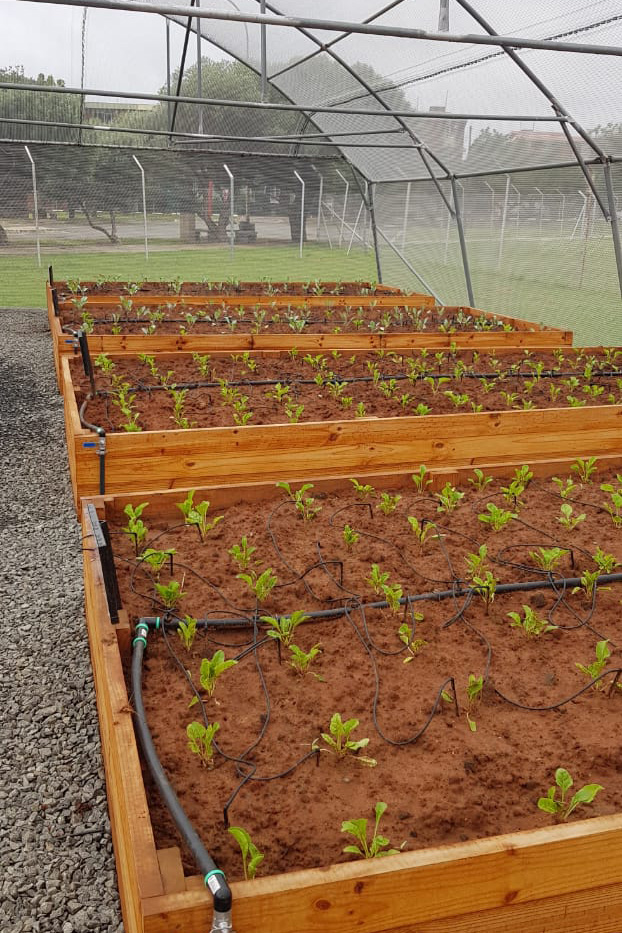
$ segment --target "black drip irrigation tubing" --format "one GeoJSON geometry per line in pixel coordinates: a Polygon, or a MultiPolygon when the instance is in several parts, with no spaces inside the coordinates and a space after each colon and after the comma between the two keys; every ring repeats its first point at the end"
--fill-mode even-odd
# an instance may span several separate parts
{"type": "MultiPolygon", "coordinates": [[[[335,378],[337,379],[326,379],[320,388],[329,386],[336,383],[343,384],[354,384],[376,382],[405,381],[414,382],[429,379],[449,379],[457,382],[467,378],[487,380],[498,380],[502,378],[496,373],[480,373],[464,372],[459,375],[429,372],[425,374],[399,374],[388,376],[381,376],[376,379],[370,376],[335,378]]],[[[285,385],[281,380],[268,379],[264,380],[239,380],[226,382],[226,387],[257,387],[277,385],[285,385]]],[[[179,390],[184,389],[221,388],[221,382],[205,381],[197,381],[185,383],[174,383],[174,389],[179,390]]],[[[138,384],[130,387],[128,391],[135,392],[167,391],[172,387],[159,384],[151,385],[138,384]]],[[[592,380],[608,378],[622,377],[622,370],[608,370],[592,374],[592,380]]],[[[552,379],[576,376],[576,373],[559,372],[551,370],[540,374],[540,378],[552,379]]],[[[527,379],[535,378],[532,374],[517,372],[503,375],[504,379],[527,379]]],[[[291,386],[308,385],[318,385],[315,379],[294,379],[291,386]]],[[[99,390],[95,393],[100,396],[115,395],[114,391],[99,390]]]]}
{"type": "Polygon", "coordinates": [[[204,883],[212,894],[214,905],[214,921],[211,929],[231,930],[232,895],[223,871],[219,869],[202,842],[167,778],[157,754],[147,722],[142,693],[142,676],[144,652],[147,645],[148,626],[140,621],[136,628],[136,636],[133,641],[132,667],[131,671],[133,698],[135,714],[134,720],[139,740],[147,765],[162,798],[174,821],[184,841],[190,850],[204,877],[204,883]]]}

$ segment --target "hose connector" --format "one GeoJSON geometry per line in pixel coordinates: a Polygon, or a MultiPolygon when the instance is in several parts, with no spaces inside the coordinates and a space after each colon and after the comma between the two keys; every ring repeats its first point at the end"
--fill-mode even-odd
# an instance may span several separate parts
{"type": "Polygon", "coordinates": [[[134,646],[141,641],[145,649],[147,646],[147,638],[149,631],[149,627],[144,620],[140,620],[137,624],[135,630],[135,636],[133,640],[132,645],[134,646]]]}
{"type": "Polygon", "coordinates": [[[233,929],[232,922],[232,895],[223,871],[219,869],[213,869],[204,876],[205,886],[209,889],[213,897],[214,909],[210,933],[232,933],[233,929]]]}

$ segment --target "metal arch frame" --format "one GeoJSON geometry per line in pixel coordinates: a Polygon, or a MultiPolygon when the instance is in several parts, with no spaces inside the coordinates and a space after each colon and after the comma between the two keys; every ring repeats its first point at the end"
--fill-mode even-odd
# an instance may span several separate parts
{"type": "MultiPolygon", "coordinates": [[[[570,114],[529,66],[524,62],[513,48],[503,46],[503,50],[532,83],[547,99],[553,108],[556,114],[565,116],[578,133],[596,154],[603,163],[608,159],[602,149],[595,143],[587,132],[570,114]]],[[[586,180],[606,220],[610,221],[611,216],[590,176],[584,161],[571,135],[566,122],[560,125],[574,154],[586,180]]],[[[491,24],[474,8],[468,0],[457,0],[458,4],[491,36],[498,36],[491,24]]]]}

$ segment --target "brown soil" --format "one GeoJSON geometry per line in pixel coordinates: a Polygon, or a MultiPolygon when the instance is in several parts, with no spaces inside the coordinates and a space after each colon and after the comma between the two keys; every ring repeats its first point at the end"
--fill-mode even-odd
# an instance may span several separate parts
{"type": "MultiPolygon", "coordinates": [[[[408,356],[385,352],[354,355],[340,353],[270,356],[239,354],[204,357],[209,363],[209,373],[202,379],[198,364],[190,357],[157,357],[156,366],[161,378],[169,372],[168,385],[195,386],[199,379],[212,385],[188,388],[181,415],[187,419],[187,426],[208,427],[235,425],[234,401],[224,402],[219,380],[223,380],[247,400],[237,415],[238,419],[251,412],[247,425],[287,423],[286,405],[295,408],[303,406],[299,421],[350,420],[359,417],[388,417],[517,409],[569,407],[574,400],[582,405],[622,404],[622,367],[598,350],[588,355],[596,360],[592,374],[585,377],[586,354],[573,348],[564,349],[561,362],[548,352],[504,354],[501,360],[490,354],[466,351],[451,355],[415,351],[408,356]],[[414,382],[403,377],[414,359],[426,368],[414,382]],[[562,373],[534,380],[531,368],[539,361],[547,372],[562,373]],[[466,374],[455,377],[456,364],[489,378],[475,378],[466,374]],[[290,388],[281,402],[273,397],[276,383],[290,388]],[[319,371],[329,374],[322,386],[315,385],[314,380],[319,371]],[[375,385],[369,366],[378,366],[379,377],[375,385]],[[317,360],[324,360],[325,368],[320,370],[317,360]],[[598,375],[599,369],[614,375],[598,375]]],[[[171,429],[175,424],[173,395],[157,387],[159,378],[151,373],[148,364],[134,358],[118,357],[112,377],[131,386],[140,427],[145,430],[171,429]]],[[[97,389],[105,393],[88,402],[84,417],[110,431],[120,431],[126,419],[113,400],[111,377],[101,375],[101,368],[97,374],[97,389]]],[[[91,389],[78,359],[70,362],[79,404],[91,389]]]]}
{"type": "MultiPolygon", "coordinates": [[[[466,580],[465,556],[487,543],[488,565],[500,583],[546,579],[529,553],[540,548],[566,548],[555,575],[572,576],[597,568],[592,556],[598,547],[622,561],[622,538],[601,506],[605,496],[598,484],[621,481],[603,474],[594,484],[577,485],[568,500],[583,519],[572,532],[559,523],[561,500],[551,480],[531,482],[518,517],[496,534],[477,518],[490,502],[509,509],[497,481],[480,493],[468,485],[455,512],[438,512],[439,498],[418,493],[413,486],[395,491],[402,497],[391,515],[380,512],[378,495],[364,503],[351,492],[317,496],[318,515],[305,523],[284,493],[270,503],[232,506],[202,545],[195,527],[162,524],[147,506],[142,518],[149,527],[146,547],[175,548],[173,575],[186,593],[178,612],[203,619],[241,618],[249,621],[243,629],[223,628],[201,632],[188,654],[174,632],[152,634],[143,678],[148,717],[160,758],[188,813],[217,862],[233,880],[241,874],[238,847],[223,827],[223,808],[230,799],[230,824],[244,827],[265,855],[264,875],[344,861],[343,846],[354,841],[340,832],[342,820],[371,816],[377,800],[389,804],[380,829],[394,844],[410,850],[547,825],[553,820],[535,806],[551,785],[556,767],[567,767],[578,786],[594,782],[605,786],[592,805],[578,809],[573,818],[618,812],[622,793],[620,691],[594,688],[576,666],[594,661],[596,642],[609,638],[611,671],[619,666],[622,635],[620,583],[598,589],[592,603],[581,593],[546,590],[497,595],[487,611],[481,595],[415,603],[424,620],[414,622],[415,637],[425,642],[412,659],[397,634],[405,612],[361,607],[378,599],[367,580],[374,562],[410,595],[448,589],[466,580]],[[348,616],[304,623],[296,631],[295,642],[306,651],[319,642],[323,650],[310,672],[300,677],[288,664],[290,652],[265,636],[263,622],[253,631],[253,617],[332,608],[348,605],[348,616]],[[367,767],[352,754],[339,761],[328,750],[305,758],[335,712],[361,720],[353,738],[370,738],[362,753],[377,759],[377,767],[367,767]],[[185,726],[201,717],[201,707],[188,708],[193,682],[202,698],[207,720],[220,722],[214,768],[203,767],[187,747],[185,726]],[[259,608],[227,551],[245,535],[253,546],[257,572],[271,567],[279,582],[259,608]],[[239,664],[223,674],[211,699],[199,687],[199,665],[219,647],[239,664]],[[507,613],[527,605],[558,629],[531,639],[511,625],[507,613]],[[420,547],[406,520],[409,515],[434,522],[441,537],[420,547]],[[477,731],[468,728],[466,690],[469,674],[485,676],[484,696],[469,709],[477,731]],[[347,523],[361,535],[350,549],[344,546],[342,531],[347,523]],[[458,707],[437,698],[442,687],[453,697],[453,678],[458,707]]],[[[116,528],[116,564],[125,605],[132,618],[164,614],[144,563],[136,563],[132,540],[116,528]]],[[[179,845],[179,839],[156,795],[149,789],[157,846],[179,845]]]]}
{"type": "MultiPolygon", "coordinates": [[[[131,291],[135,296],[156,294],[173,295],[233,295],[237,294],[288,295],[324,295],[328,294],[345,295],[378,294],[376,295],[403,294],[401,290],[367,282],[338,282],[311,281],[307,283],[273,282],[206,282],[197,283],[183,282],[177,292],[177,287],[172,287],[166,282],[142,282],[137,291],[131,291]]],[[[107,295],[128,294],[127,286],[134,283],[120,282],[110,282],[99,284],[85,281],[81,283],[88,295],[107,295]]],[[[56,282],[56,286],[60,300],[70,299],[74,294],[68,290],[66,282],[56,282]]]]}

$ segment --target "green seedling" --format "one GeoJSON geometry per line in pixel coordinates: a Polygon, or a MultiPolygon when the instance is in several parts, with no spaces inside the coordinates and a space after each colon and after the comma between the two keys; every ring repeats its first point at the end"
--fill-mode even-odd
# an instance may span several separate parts
{"type": "Polygon", "coordinates": [[[603,491],[609,493],[610,501],[602,504],[603,509],[609,514],[615,527],[622,527],[622,474],[616,474],[617,483],[617,487],[609,483],[601,484],[600,488],[603,491]]]}
{"type": "Polygon", "coordinates": [[[101,353],[94,359],[94,363],[97,367],[101,369],[103,373],[107,375],[112,373],[115,368],[115,364],[105,353],[101,353]]]}
{"type": "Polygon", "coordinates": [[[273,627],[266,632],[267,636],[276,639],[283,645],[288,647],[292,641],[296,628],[302,623],[308,620],[309,616],[303,611],[299,610],[293,612],[288,616],[275,617],[271,616],[261,616],[261,621],[273,627]]]}
{"type": "Polygon", "coordinates": [[[277,583],[277,578],[274,574],[272,568],[267,568],[258,576],[253,570],[249,573],[240,573],[236,575],[237,578],[243,580],[248,586],[254,594],[258,602],[260,603],[265,601],[274,587],[277,583]]]}
{"type": "Polygon", "coordinates": [[[234,544],[228,551],[228,553],[238,565],[241,571],[248,569],[252,556],[257,549],[256,547],[248,544],[248,540],[246,536],[243,536],[239,544],[234,544]]]}
{"type": "Polygon", "coordinates": [[[469,728],[472,733],[477,732],[477,726],[475,721],[471,715],[474,709],[479,703],[481,699],[483,688],[483,674],[477,677],[473,674],[469,674],[468,682],[466,690],[467,698],[467,706],[466,717],[469,728]]]}
{"type": "Polygon", "coordinates": [[[401,600],[403,596],[403,589],[398,583],[390,584],[385,583],[382,587],[382,593],[389,607],[395,612],[401,611],[401,600]]]}
{"type": "Polygon", "coordinates": [[[213,742],[216,732],[220,729],[220,724],[215,722],[210,725],[206,726],[198,721],[194,721],[188,725],[186,729],[188,740],[188,747],[192,753],[198,755],[203,765],[212,768],[214,763],[213,759],[214,751],[213,742]]]}
{"type": "Polygon", "coordinates": [[[182,643],[188,652],[190,651],[195,640],[197,628],[197,619],[189,615],[185,615],[183,620],[179,620],[178,625],[177,633],[182,643]]]}
{"type": "Polygon", "coordinates": [[[424,492],[427,487],[432,484],[432,480],[428,477],[428,470],[425,465],[421,464],[418,472],[412,474],[412,479],[418,492],[424,492]]]}
{"type": "Polygon", "coordinates": [[[350,480],[358,497],[363,501],[364,501],[375,496],[375,490],[373,486],[369,484],[362,485],[357,479],[351,478],[350,480]]]}
{"type": "Polygon", "coordinates": [[[426,541],[438,539],[441,537],[437,532],[436,525],[430,521],[422,518],[421,523],[415,516],[408,516],[407,520],[420,545],[421,550],[423,551],[426,541]]]}
{"type": "Polygon", "coordinates": [[[557,547],[549,548],[545,548],[539,547],[537,551],[530,551],[529,555],[536,565],[544,571],[550,572],[555,570],[564,555],[568,553],[567,549],[557,547]]]}
{"type": "Polygon", "coordinates": [[[517,517],[516,513],[500,508],[493,503],[488,503],[486,507],[487,512],[478,514],[478,519],[484,523],[490,525],[495,532],[501,531],[511,520],[517,517]]]}
{"type": "MultiPolygon", "coordinates": [[[[586,569],[580,577],[581,585],[573,588],[572,592],[574,593],[582,591],[585,593],[586,599],[590,602],[592,601],[597,585],[598,578],[600,575],[600,571],[598,570],[591,572],[586,569]]],[[[601,589],[608,589],[608,587],[601,587],[601,589]]]]}
{"type": "Polygon", "coordinates": [[[207,534],[215,528],[225,517],[221,515],[209,520],[207,516],[211,502],[205,500],[195,505],[194,500],[195,489],[188,492],[186,499],[181,503],[175,503],[184,516],[185,524],[189,525],[193,525],[197,527],[201,540],[204,541],[207,534]]]}
{"type": "Polygon", "coordinates": [[[517,469],[514,476],[508,486],[500,488],[506,501],[515,506],[523,505],[520,498],[525,491],[529,483],[533,477],[533,473],[529,469],[528,465],[524,465],[517,469]]]}
{"type": "MultiPolygon", "coordinates": [[[[602,672],[606,665],[607,661],[611,654],[608,644],[608,640],[602,640],[597,643],[595,651],[595,659],[591,664],[586,665],[576,662],[575,665],[589,680],[595,680],[602,672]]],[[[600,679],[594,686],[600,690],[604,690],[604,683],[600,679]]]]}
{"type": "Polygon", "coordinates": [[[289,401],[287,401],[284,406],[284,410],[289,423],[295,424],[299,422],[304,410],[304,405],[302,404],[296,405],[289,401]]]}
{"type": "Polygon", "coordinates": [[[553,476],[552,481],[557,485],[560,497],[564,499],[568,498],[576,487],[576,486],[570,477],[563,479],[553,476]]]}
{"type": "Polygon", "coordinates": [[[575,516],[574,511],[570,503],[565,502],[560,506],[561,515],[558,520],[567,530],[571,531],[575,529],[579,524],[585,520],[587,514],[583,513],[575,516]]]}
{"type": "Polygon", "coordinates": [[[346,524],[343,530],[343,539],[345,544],[347,548],[351,548],[357,543],[360,538],[360,534],[353,529],[350,525],[346,524]]]}
{"type": "MultiPolygon", "coordinates": [[[[226,661],[224,653],[221,649],[217,649],[211,659],[202,659],[200,667],[200,682],[202,687],[210,697],[214,694],[217,683],[219,679],[225,671],[236,665],[238,662],[231,659],[226,661]]],[[[195,696],[192,700],[189,706],[193,706],[199,699],[195,696]]]]}
{"type": "Polygon", "coordinates": [[[489,608],[494,600],[496,591],[497,583],[498,582],[490,570],[486,570],[483,575],[473,576],[472,583],[484,600],[486,607],[486,614],[488,614],[489,608]]]}
{"type": "Polygon", "coordinates": [[[372,564],[370,576],[368,577],[366,582],[368,582],[376,594],[382,593],[383,587],[387,584],[389,577],[389,572],[381,572],[378,564],[372,564]]]}
{"type": "Polygon", "coordinates": [[[160,573],[165,563],[169,562],[172,571],[172,558],[176,551],[174,548],[163,550],[157,550],[152,548],[148,548],[143,551],[140,559],[152,569],[155,579],[159,579],[160,573]]]}
{"type": "Polygon", "coordinates": [[[386,515],[387,515],[395,511],[400,500],[401,500],[402,496],[398,494],[394,495],[384,492],[380,492],[380,501],[376,507],[386,515]]]}
{"type": "Polygon", "coordinates": [[[321,506],[317,505],[315,499],[310,496],[306,496],[306,493],[313,488],[313,484],[309,483],[303,484],[297,491],[292,491],[289,483],[285,482],[277,482],[276,487],[284,490],[295,505],[296,509],[299,513],[304,521],[309,521],[315,518],[321,510],[321,506]]]}
{"type": "Polygon", "coordinates": [[[521,628],[524,633],[527,637],[536,637],[557,629],[557,626],[549,624],[547,620],[542,619],[527,605],[522,605],[523,617],[517,612],[508,612],[507,615],[512,621],[510,626],[521,628]]]}
{"type": "Polygon", "coordinates": [[[236,840],[240,848],[242,857],[244,876],[245,880],[251,880],[255,878],[257,870],[264,860],[264,854],[254,845],[248,832],[244,829],[240,827],[229,827],[229,832],[236,840]]]}
{"type": "Polygon", "coordinates": [[[383,802],[377,802],[374,809],[375,821],[371,841],[367,841],[368,827],[368,820],[364,818],[342,821],[341,832],[351,835],[356,839],[358,845],[351,844],[344,847],[342,852],[356,855],[361,858],[367,859],[376,858],[398,854],[405,843],[399,849],[387,848],[390,844],[388,838],[378,834],[379,821],[387,808],[387,804],[383,802]]]}
{"type": "Polygon", "coordinates": [[[138,547],[143,543],[146,538],[148,530],[141,518],[142,513],[149,503],[145,502],[135,507],[130,504],[126,505],[124,509],[124,513],[128,518],[128,525],[123,528],[126,533],[134,537],[137,554],[138,552],[138,547]]]}
{"type": "Polygon", "coordinates": [[[193,353],[192,358],[199,369],[200,375],[205,379],[209,378],[211,369],[210,367],[211,359],[209,355],[202,355],[198,353],[193,353]]]}
{"type": "Polygon", "coordinates": [[[493,476],[486,476],[482,470],[478,468],[474,469],[475,478],[469,478],[468,481],[477,491],[482,492],[489,484],[493,482],[493,476]]]}
{"type": "Polygon", "coordinates": [[[459,503],[465,494],[456,489],[450,482],[447,482],[440,493],[435,494],[439,502],[437,509],[438,512],[453,512],[457,507],[459,503]]]}
{"type": "Polygon", "coordinates": [[[549,788],[546,797],[539,797],[537,804],[538,808],[553,815],[560,821],[565,821],[578,806],[592,803],[598,792],[605,788],[598,784],[587,784],[581,788],[568,800],[567,795],[574,782],[568,771],[563,768],[558,768],[555,772],[555,785],[549,788]],[[560,793],[558,798],[558,789],[560,793]]]}
{"type": "Polygon", "coordinates": [[[467,576],[472,579],[484,572],[486,568],[487,550],[487,544],[481,544],[477,553],[469,553],[465,558],[467,565],[467,576]]]}
{"type": "Polygon", "coordinates": [[[593,456],[586,460],[579,458],[572,464],[570,468],[577,476],[581,484],[586,484],[591,483],[591,478],[597,469],[597,458],[593,456]]]}
{"type": "MultiPolygon", "coordinates": [[[[363,764],[373,767],[377,764],[377,760],[357,755],[360,750],[367,747],[369,743],[369,737],[357,740],[351,738],[353,732],[359,725],[359,720],[354,718],[344,721],[339,713],[334,713],[330,720],[329,733],[321,733],[321,738],[327,746],[325,750],[333,752],[339,760],[351,754],[356,756],[356,760],[363,764]]],[[[313,742],[313,748],[318,748],[319,738],[313,742]]]]}
{"type": "Polygon", "coordinates": [[[359,402],[356,407],[355,412],[355,418],[363,418],[367,417],[367,413],[363,402],[359,402]]]}
{"type": "MultiPolygon", "coordinates": [[[[291,653],[290,666],[301,676],[305,675],[309,670],[311,663],[318,657],[322,650],[320,643],[316,643],[307,653],[294,644],[289,644],[288,646],[291,653]]],[[[314,675],[319,679],[319,675],[314,675]]]]}
{"type": "Polygon", "coordinates": [[[167,584],[162,584],[156,583],[155,586],[156,591],[166,609],[172,609],[176,607],[181,600],[185,597],[186,593],[181,590],[181,584],[177,581],[172,580],[167,584]]]}
{"type": "MultiPolygon", "coordinates": [[[[411,627],[408,623],[404,622],[398,627],[398,636],[402,642],[406,645],[409,653],[403,660],[404,664],[411,662],[417,653],[428,644],[424,639],[419,638],[415,638],[415,624],[411,627]]],[[[424,617],[422,613],[413,613],[412,617],[414,623],[423,621],[424,617]]]]}
{"type": "Polygon", "coordinates": [[[600,547],[598,547],[595,554],[591,556],[601,573],[606,574],[614,572],[617,567],[621,566],[620,562],[616,559],[614,555],[605,553],[600,547]]]}

